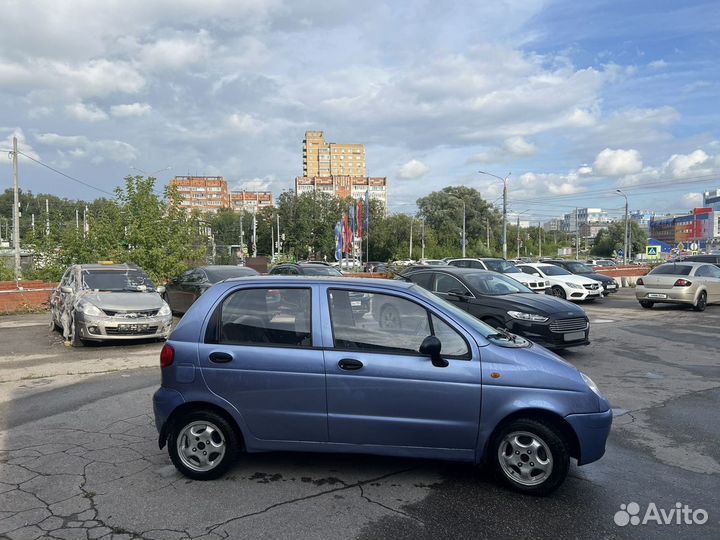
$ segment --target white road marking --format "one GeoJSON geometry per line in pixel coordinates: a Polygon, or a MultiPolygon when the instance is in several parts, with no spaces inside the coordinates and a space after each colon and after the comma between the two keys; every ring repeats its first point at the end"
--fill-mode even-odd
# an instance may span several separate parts
{"type": "Polygon", "coordinates": [[[4,322],[0,323],[0,328],[17,328],[37,326],[44,326],[49,327],[49,321],[35,322],[10,321],[8,322],[4,322]]]}

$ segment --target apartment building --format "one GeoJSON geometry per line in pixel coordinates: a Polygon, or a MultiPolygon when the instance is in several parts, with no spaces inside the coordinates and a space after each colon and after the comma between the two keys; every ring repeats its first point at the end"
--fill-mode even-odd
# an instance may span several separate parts
{"type": "Polygon", "coordinates": [[[316,177],[342,176],[359,177],[366,177],[365,147],[361,144],[345,144],[329,143],[324,140],[324,131],[306,131],[303,143],[303,176],[311,178],[316,177]]]}
{"type": "Polygon", "coordinates": [[[222,208],[230,208],[236,211],[246,210],[251,211],[273,206],[273,194],[268,191],[229,191],[226,179],[221,176],[177,176],[170,181],[170,186],[176,186],[182,198],[181,207],[190,210],[196,209],[202,212],[211,212],[215,213],[222,208]]]}
{"type": "Polygon", "coordinates": [[[379,200],[387,210],[387,177],[362,177],[340,176],[310,177],[303,176],[295,178],[295,191],[298,196],[303,193],[322,192],[327,193],[342,198],[352,197],[354,199],[359,199],[364,197],[367,191],[371,200],[379,200]]]}
{"type": "Polygon", "coordinates": [[[606,212],[600,208],[578,208],[577,211],[573,211],[564,215],[563,223],[560,229],[565,232],[576,232],[581,225],[591,223],[608,223],[611,221],[606,212]]]}

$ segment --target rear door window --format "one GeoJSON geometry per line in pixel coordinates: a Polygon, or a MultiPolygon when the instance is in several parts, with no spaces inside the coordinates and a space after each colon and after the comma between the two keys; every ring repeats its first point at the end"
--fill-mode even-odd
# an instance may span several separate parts
{"type": "Polygon", "coordinates": [[[223,344],[263,346],[312,347],[311,314],[311,290],[307,288],[256,288],[254,289],[242,289],[233,293],[222,302],[216,324],[215,335],[216,342],[223,344]]]}

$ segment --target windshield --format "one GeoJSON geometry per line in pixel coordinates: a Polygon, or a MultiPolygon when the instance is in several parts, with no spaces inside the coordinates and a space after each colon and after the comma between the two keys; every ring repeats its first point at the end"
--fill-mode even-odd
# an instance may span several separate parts
{"type": "Polygon", "coordinates": [[[545,266],[539,267],[541,272],[543,272],[545,275],[552,276],[570,275],[572,274],[565,269],[552,265],[545,266]]]}
{"type": "Polygon", "coordinates": [[[321,265],[308,265],[303,267],[303,271],[304,275],[313,276],[342,276],[342,273],[333,267],[321,265]]]}
{"type": "Polygon", "coordinates": [[[435,304],[440,303],[444,309],[451,313],[468,328],[487,339],[494,344],[500,346],[513,348],[526,347],[530,345],[530,342],[521,337],[510,334],[505,331],[495,329],[463,310],[421,287],[418,285],[413,285],[410,289],[425,297],[435,304]]]}
{"type": "Polygon", "coordinates": [[[145,290],[154,290],[155,288],[152,282],[145,272],[137,269],[119,270],[115,269],[99,270],[101,269],[82,270],[82,278],[83,288],[93,290],[114,292],[127,291],[135,292],[145,290]]]}
{"type": "Polygon", "coordinates": [[[579,274],[586,273],[593,273],[592,268],[591,268],[585,264],[577,262],[570,262],[565,264],[567,264],[567,268],[573,273],[579,274]]]}
{"type": "Polygon", "coordinates": [[[216,283],[230,278],[251,276],[252,275],[258,275],[258,272],[248,267],[228,267],[230,268],[206,269],[205,271],[211,283],[216,283]]]}
{"type": "Polygon", "coordinates": [[[692,266],[688,265],[676,264],[667,264],[656,267],[648,274],[653,275],[681,275],[688,276],[692,270],[692,266]]]}
{"type": "Polygon", "coordinates": [[[512,263],[507,261],[497,259],[499,260],[485,260],[483,261],[488,268],[493,271],[503,273],[519,273],[522,271],[512,263]]]}
{"type": "Polygon", "coordinates": [[[463,274],[463,278],[479,292],[484,295],[490,295],[494,296],[499,295],[523,293],[533,293],[533,291],[513,279],[498,274],[486,273],[478,273],[463,274]]]}

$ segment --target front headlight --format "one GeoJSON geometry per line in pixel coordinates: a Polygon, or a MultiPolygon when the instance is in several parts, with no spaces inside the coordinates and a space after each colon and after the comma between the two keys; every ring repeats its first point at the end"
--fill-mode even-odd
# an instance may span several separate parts
{"type": "Polygon", "coordinates": [[[93,316],[105,316],[105,313],[99,308],[93,304],[86,301],[82,301],[77,305],[77,309],[81,312],[86,315],[93,316]]]}
{"type": "Polygon", "coordinates": [[[507,311],[508,315],[514,319],[531,321],[536,322],[546,322],[549,318],[538,314],[529,313],[514,311],[507,311]]]}
{"type": "Polygon", "coordinates": [[[599,390],[597,386],[592,379],[582,372],[580,372],[580,374],[584,381],[586,383],[590,390],[592,390],[597,396],[602,397],[602,395],[599,390]]]}
{"type": "Polygon", "coordinates": [[[571,288],[576,289],[583,289],[583,286],[579,285],[575,283],[569,282],[565,282],[566,285],[571,288]]]}
{"type": "Polygon", "coordinates": [[[156,315],[161,316],[167,316],[173,314],[171,313],[171,309],[169,306],[165,301],[163,305],[156,315]]]}

